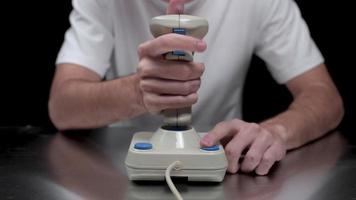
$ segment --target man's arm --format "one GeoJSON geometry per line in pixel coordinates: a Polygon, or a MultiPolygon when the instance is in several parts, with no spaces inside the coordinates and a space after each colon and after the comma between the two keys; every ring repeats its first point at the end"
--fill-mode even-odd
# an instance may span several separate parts
{"type": "MultiPolygon", "coordinates": [[[[94,128],[107,125],[113,122],[132,118],[146,112],[157,113],[165,109],[171,109],[188,107],[197,102],[198,97],[197,92],[200,86],[200,78],[204,70],[204,63],[168,61],[162,58],[162,54],[178,49],[191,52],[203,52],[206,48],[206,43],[202,40],[187,36],[175,34],[167,34],[143,43],[138,47],[138,53],[139,61],[136,73],[129,76],[109,81],[102,81],[100,76],[95,72],[90,70],[84,66],[72,64],[62,64],[58,66],[55,75],[52,85],[49,103],[49,111],[52,121],[59,130],[69,129],[94,128]]],[[[167,14],[183,13],[184,5],[185,0],[170,0],[167,9],[167,14]]],[[[104,45],[101,50],[109,50],[104,45]]],[[[103,31],[100,25],[98,31],[103,31]]],[[[97,52],[92,55],[99,55],[97,52]]]]}
{"type": "Polygon", "coordinates": [[[119,120],[136,116],[145,112],[145,110],[140,99],[138,84],[139,79],[137,75],[133,75],[110,81],[101,81],[101,77],[96,73],[79,65],[69,64],[62,64],[57,67],[51,90],[49,105],[49,113],[52,120],[56,127],[61,130],[66,129],[91,128],[100,127],[119,120]]]}
{"type": "Polygon", "coordinates": [[[337,126],[341,121],[344,114],[344,111],[342,99],[327,71],[325,65],[321,65],[306,73],[291,80],[286,84],[290,92],[292,93],[294,100],[287,110],[277,116],[265,121],[260,124],[272,132],[280,135],[286,141],[287,149],[291,149],[296,148],[323,135],[337,126]]]}
{"type": "Polygon", "coordinates": [[[109,124],[113,122],[132,118],[146,112],[154,113],[158,113],[163,110],[167,109],[188,107],[197,102],[197,91],[200,86],[200,78],[204,70],[204,63],[170,61],[164,60],[161,55],[166,52],[172,51],[176,49],[180,49],[193,52],[203,52],[206,48],[206,44],[202,40],[187,36],[176,34],[167,34],[141,44],[138,49],[139,59],[137,74],[109,81],[102,81],[98,74],[85,68],[85,67],[72,64],[63,64],[58,66],[52,86],[49,104],[50,117],[57,128],[62,130],[66,129],[95,128],[109,124]]]}
{"type": "Polygon", "coordinates": [[[294,99],[289,108],[284,112],[259,124],[245,122],[238,119],[220,123],[201,140],[201,146],[210,146],[220,141],[225,145],[225,149],[229,163],[228,172],[235,173],[240,169],[244,172],[250,172],[254,171],[260,175],[266,175],[274,163],[281,160],[285,155],[286,150],[299,147],[314,139],[320,137],[337,126],[340,122],[344,113],[342,100],[324,65],[321,65],[291,80],[287,83],[287,87],[293,95],[294,99]],[[239,163],[243,150],[248,150],[240,166],[239,163]]]}

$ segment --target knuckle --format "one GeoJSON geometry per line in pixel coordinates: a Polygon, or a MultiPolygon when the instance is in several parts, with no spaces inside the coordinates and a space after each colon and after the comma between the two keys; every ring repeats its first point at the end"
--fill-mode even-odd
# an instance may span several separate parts
{"type": "Polygon", "coordinates": [[[268,131],[267,130],[263,130],[261,136],[260,135],[261,139],[265,142],[267,142],[271,143],[273,139],[273,138],[272,134],[268,131]]]}
{"type": "Polygon", "coordinates": [[[286,153],[286,149],[283,149],[281,152],[281,154],[279,160],[281,160],[285,157],[287,152],[286,153]]]}
{"type": "Polygon", "coordinates": [[[195,81],[190,81],[189,84],[190,89],[189,87],[189,93],[193,93],[197,92],[200,87],[200,80],[193,80],[195,81]]]}
{"type": "Polygon", "coordinates": [[[234,148],[232,146],[228,146],[225,148],[225,152],[227,156],[231,157],[236,156],[236,152],[234,148]]]}
{"type": "Polygon", "coordinates": [[[196,69],[197,67],[197,73],[199,76],[199,77],[203,74],[205,70],[205,66],[204,63],[198,63],[196,69]]]}
{"type": "Polygon", "coordinates": [[[285,157],[286,153],[286,149],[284,147],[280,147],[280,149],[278,151],[276,157],[278,158],[275,160],[279,161],[283,159],[285,157]]]}
{"type": "Polygon", "coordinates": [[[140,81],[140,89],[145,92],[152,92],[153,90],[152,86],[150,85],[149,81],[145,80],[141,80],[143,81],[140,81]]]}
{"type": "Polygon", "coordinates": [[[139,84],[139,88],[143,91],[147,91],[147,90],[146,86],[147,88],[145,81],[140,81],[139,84]]]}
{"type": "Polygon", "coordinates": [[[196,80],[191,82],[191,87],[190,92],[192,93],[193,92],[197,92],[200,87],[201,83],[201,81],[200,80],[196,80]]]}
{"type": "Polygon", "coordinates": [[[151,72],[149,71],[151,71],[149,67],[149,60],[147,59],[141,59],[139,63],[138,64],[138,70],[137,70],[141,78],[144,77],[148,76],[151,72]]]}
{"type": "Polygon", "coordinates": [[[221,129],[221,130],[227,126],[226,122],[227,124],[227,122],[222,121],[224,122],[219,122],[216,126],[217,129],[221,129]]]}
{"type": "Polygon", "coordinates": [[[146,68],[141,68],[140,71],[140,77],[143,78],[150,76],[148,75],[150,74],[148,69],[146,68]]]}
{"type": "Polygon", "coordinates": [[[236,174],[238,170],[238,166],[237,168],[236,164],[231,164],[228,169],[229,172],[233,174],[236,174]]]}
{"type": "Polygon", "coordinates": [[[237,125],[241,124],[242,120],[235,118],[231,120],[231,123],[236,126],[239,126],[237,125]]]}
{"type": "Polygon", "coordinates": [[[265,155],[263,158],[263,162],[267,163],[268,164],[275,162],[274,161],[274,159],[272,155],[265,155]]]}
{"type": "Polygon", "coordinates": [[[192,104],[194,104],[198,102],[198,98],[199,99],[197,94],[196,93],[192,94],[192,98],[191,96],[192,100],[192,104]]]}
{"type": "Polygon", "coordinates": [[[285,152],[280,152],[276,160],[279,161],[280,161],[284,158],[285,154],[285,152]]]}
{"type": "Polygon", "coordinates": [[[256,170],[256,174],[258,174],[260,176],[264,176],[268,174],[269,170],[269,168],[261,168],[263,169],[258,169],[256,170]]]}
{"type": "Polygon", "coordinates": [[[191,93],[196,91],[196,84],[195,86],[194,82],[190,81],[192,82],[189,82],[188,87],[188,93],[191,93]]]}
{"type": "Polygon", "coordinates": [[[179,105],[184,106],[190,106],[194,104],[198,101],[198,95],[195,93],[191,94],[187,95],[189,96],[180,96],[179,99],[179,105]]]}
{"type": "Polygon", "coordinates": [[[140,77],[141,77],[143,69],[144,69],[144,65],[142,59],[138,64],[138,66],[137,71],[140,77]]]}
{"type": "Polygon", "coordinates": [[[182,86],[182,91],[184,95],[187,95],[191,93],[192,89],[192,84],[189,82],[184,82],[182,86]]]}
{"type": "Polygon", "coordinates": [[[256,123],[249,123],[248,126],[250,130],[255,131],[260,131],[261,129],[260,125],[256,123]]]}
{"type": "Polygon", "coordinates": [[[201,84],[201,79],[200,78],[196,80],[197,89],[198,88],[200,88],[201,84]]]}
{"type": "Polygon", "coordinates": [[[147,42],[145,43],[143,43],[139,45],[137,49],[137,54],[140,56],[138,57],[143,57],[141,56],[145,55],[146,50],[147,42]]]}
{"type": "Polygon", "coordinates": [[[251,163],[256,163],[258,160],[258,154],[254,152],[251,152],[245,156],[245,160],[251,163]]]}

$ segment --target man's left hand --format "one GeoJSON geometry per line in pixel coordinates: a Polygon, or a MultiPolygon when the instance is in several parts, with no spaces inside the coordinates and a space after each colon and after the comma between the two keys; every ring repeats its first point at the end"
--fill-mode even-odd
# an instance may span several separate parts
{"type": "Polygon", "coordinates": [[[272,167],[274,163],[283,159],[286,153],[286,143],[279,134],[273,133],[267,128],[259,124],[246,122],[238,119],[232,119],[234,120],[219,123],[206,135],[202,138],[201,143],[202,146],[211,146],[218,143],[219,141],[224,145],[228,163],[228,172],[235,173],[240,170],[247,173],[255,171],[259,175],[266,175],[272,167]],[[244,152],[247,152],[240,163],[240,159],[244,152]]]}

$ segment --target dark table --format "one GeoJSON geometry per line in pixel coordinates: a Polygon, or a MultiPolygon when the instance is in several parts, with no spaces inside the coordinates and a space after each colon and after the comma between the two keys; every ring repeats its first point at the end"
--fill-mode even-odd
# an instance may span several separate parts
{"type": "MultiPolygon", "coordinates": [[[[6,129],[0,129],[0,200],[15,199],[53,200],[60,199],[68,200],[85,199],[105,200],[110,199],[140,199],[144,200],[155,199],[175,199],[164,182],[146,182],[136,183],[128,181],[124,165],[124,162],[131,136],[138,129],[132,128],[108,128],[89,131],[79,131],[53,134],[45,131],[10,131],[6,129]]],[[[356,199],[356,146],[351,144],[338,132],[334,132],[297,150],[289,152],[284,160],[277,165],[269,176],[257,176],[246,174],[226,175],[224,182],[220,184],[178,182],[177,187],[185,199],[257,199],[302,200],[306,199],[317,200],[341,200],[356,199]]]]}

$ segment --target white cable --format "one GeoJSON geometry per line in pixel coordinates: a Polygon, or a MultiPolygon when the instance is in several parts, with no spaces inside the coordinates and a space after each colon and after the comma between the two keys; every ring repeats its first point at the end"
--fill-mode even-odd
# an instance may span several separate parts
{"type": "Polygon", "coordinates": [[[183,199],[179,192],[172,181],[171,176],[171,172],[174,168],[174,170],[179,170],[181,166],[181,162],[179,161],[175,161],[171,165],[170,164],[166,170],[165,174],[165,178],[168,185],[170,189],[176,198],[178,200],[183,200],[183,199]]]}

